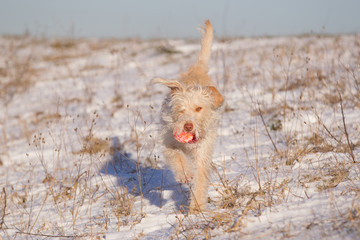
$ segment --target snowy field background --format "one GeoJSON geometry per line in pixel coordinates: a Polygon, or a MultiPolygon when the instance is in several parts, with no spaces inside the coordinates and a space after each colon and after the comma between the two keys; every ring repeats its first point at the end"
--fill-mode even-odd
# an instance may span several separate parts
{"type": "Polygon", "coordinates": [[[198,214],[187,214],[186,207],[190,187],[176,183],[171,172],[165,166],[158,133],[161,103],[168,90],[164,87],[149,85],[154,76],[173,78],[195,61],[200,47],[199,41],[167,40],[47,39],[31,37],[0,37],[0,184],[0,239],[243,239],[360,239],[360,167],[359,163],[360,107],[360,36],[356,35],[263,38],[217,39],[213,46],[210,73],[226,100],[221,118],[213,164],[207,210],[198,214]]]}

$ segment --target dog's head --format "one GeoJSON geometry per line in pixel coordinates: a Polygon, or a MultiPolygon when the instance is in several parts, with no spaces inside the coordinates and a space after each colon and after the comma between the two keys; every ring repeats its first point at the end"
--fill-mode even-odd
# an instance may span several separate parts
{"type": "Polygon", "coordinates": [[[211,131],[212,125],[217,122],[217,109],[223,104],[223,97],[214,86],[185,86],[177,80],[167,80],[159,78],[155,78],[152,83],[160,83],[170,88],[171,91],[166,100],[162,115],[163,119],[167,125],[173,132],[175,139],[184,143],[196,143],[205,137],[206,131],[211,131]]]}

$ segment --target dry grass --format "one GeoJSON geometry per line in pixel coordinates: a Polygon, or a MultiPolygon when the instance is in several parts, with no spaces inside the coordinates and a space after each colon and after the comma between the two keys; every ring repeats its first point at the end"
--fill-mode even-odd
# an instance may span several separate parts
{"type": "Polygon", "coordinates": [[[31,85],[33,79],[36,75],[36,71],[33,65],[34,57],[32,51],[35,51],[30,48],[30,53],[23,53],[24,49],[24,44],[26,44],[29,39],[25,38],[19,41],[15,41],[5,47],[0,47],[1,54],[5,60],[4,63],[0,68],[0,76],[1,80],[0,84],[0,95],[6,106],[16,95],[21,93],[27,90],[31,85]]]}
{"type": "MultiPolygon", "coordinates": [[[[1,129],[0,167],[11,170],[0,193],[0,232],[5,239],[22,238],[49,238],[102,239],[107,232],[134,229],[147,217],[151,197],[157,196],[159,209],[163,206],[164,183],[152,183],[154,178],[163,178],[159,169],[162,159],[157,155],[154,123],[158,118],[153,103],[159,104],[155,98],[159,93],[146,86],[145,90],[133,90],[129,95],[126,79],[135,74],[137,78],[148,79],[158,70],[153,70],[153,64],[143,60],[151,56],[163,67],[162,63],[171,64],[183,58],[192,58],[191,54],[181,53],[176,47],[156,41],[143,43],[134,41],[57,39],[52,40],[24,37],[7,41],[1,46],[0,83],[1,104],[5,112],[0,119],[1,129]],[[59,96],[49,101],[47,93],[39,93],[41,104],[29,99],[34,106],[34,110],[23,109],[24,114],[13,114],[10,108],[15,105],[18,97],[31,96],[37,84],[45,84],[59,96]],[[13,167],[7,166],[15,151],[24,146],[26,153],[13,167]],[[63,83],[69,91],[59,93],[55,91],[63,83]],[[109,62],[98,62],[98,56],[103,56],[109,62]],[[114,79],[103,84],[99,82],[106,77],[114,79]],[[101,94],[107,83],[111,91],[101,94]],[[14,181],[12,174],[22,178],[14,181]],[[81,91],[72,92],[74,85],[81,91]]],[[[210,187],[209,210],[194,214],[180,209],[168,214],[175,216],[170,235],[172,239],[248,238],[291,238],[311,236],[313,230],[325,237],[333,233],[343,238],[360,237],[359,182],[359,124],[354,118],[354,111],[360,107],[358,51],[346,51],[347,44],[358,50],[360,41],[358,35],[343,39],[324,37],[292,38],[273,43],[273,39],[266,39],[271,46],[251,47],[253,40],[241,39],[250,49],[231,50],[232,40],[219,42],[218,49],[214,51],[215,79],[229,97],[222,117],[227,131],[219,136],[225,152],[220,164],[217,157],[210,187]],[[286,221],[282,224],[269,223],[267,229],[251,229],[259,218],[283,209],[284,205],[308,201],[317,196],[327,196],[335,210],[324,216],[308,216],[308,222],[296,222],[286,221]],[[346,207],[336,205],[336,198],[347,198],[346,207]],[[235,146],[225,146],[226,138],[231,138],[235,146]],[[232,172],[231,164],[235,165],[240,172],[232,172]],[[347,63],[340,59],[351,59],[347,63]],[[313,45],[320,40],[320,46],[313,45]]],[[[134,233],[134,237],[146,237],[145,233],[134,233]]]]}

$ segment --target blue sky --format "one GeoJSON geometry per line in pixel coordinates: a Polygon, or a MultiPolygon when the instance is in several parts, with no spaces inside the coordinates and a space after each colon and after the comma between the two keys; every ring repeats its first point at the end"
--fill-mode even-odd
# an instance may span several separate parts
{"type": "Polygon", "coordinates": [[[0,34],[22,34],[26,31],[33,35],[41,35],[55,37],[105,37],[127,38],[131,37],[150,38],[198,38],[198,32],[194,30],[206,19],[210,19],[218,37],[233,37],[240,36],[289,35],[309,33],[325,33],[329,34],[350,33],[360,33],[360,1],[353,0],[248,0],[183,0],[179,1],[165,0],[134,0],[130,1],[116,0],[61,0],[57,1],[49,0],[0,0],[0,34]]]}

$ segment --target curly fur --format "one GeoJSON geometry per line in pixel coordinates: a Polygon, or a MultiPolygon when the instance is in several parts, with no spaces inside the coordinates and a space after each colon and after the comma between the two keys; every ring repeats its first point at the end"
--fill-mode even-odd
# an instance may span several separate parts
{"type": "Polygon", "coordinates": [[[193,186],[191,196],[191,201],[190,205],[191,209],[200,209],[206,206],[207,191],[211,166],[211,160],[216,140],[219,115],[219,109],[223,102],[223,98],[212,82],[211,78],[208,74],[208,63],[210,55],[213,32],[210,22],[206,21],[202,31],[203,36],[202,41],[202,45],[198,61],[185,72],[180,74],[179,80],[167,80],[160,78],[153,79],[153,83],[160,83],[170,88],[171,90],[165,99],[162,108],[162,123],[164,127],[162,132],[164,149],[164,154],[170,167],[174,173],[177,181],[184,183],[192,182],[193,186]],[[191,132],[195,137],[195,143],[182,143],[177,141],[174,137],[174,132],[180,132],[183,131],[191,132]],[[186,124],[191,126],[191,130],[185,127],[186,124]]]}

